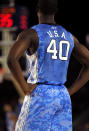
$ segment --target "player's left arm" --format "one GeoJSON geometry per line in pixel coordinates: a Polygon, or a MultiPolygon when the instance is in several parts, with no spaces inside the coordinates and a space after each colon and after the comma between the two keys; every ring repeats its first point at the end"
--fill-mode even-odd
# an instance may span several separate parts
{"type": "Polygon", "coordinates": [[[10,51],[8,56],[7,61],[8,66],[14,77],[18,83],[25,94],[26,95],[31,93],[31,89],[35,88],[33,87],[35,86],[31,86],[30,89],[28,85],[26,82],[22,73],[22,70],[19,63],[19,60],[23,53],[28,49],[31,54],[35,52],[37,50],[38,46],[38,36],[35,30],[31,29],[27,30],[26,30],[22,32],[21,32],[17,38],[16,42],[15,42],[10,51]]]}
{"type": "Polygon", "coordinates": [[[89,53],[88,49],[81,44],[79,42],[76,37],[73,36],[74,40],[74,46],[73,55],[83,66],[83,68],[82,68],[78,77],[72,85],[68,90],[70,95],[73,95],[75,93],[87,83],[89,79],[89,53]]]}

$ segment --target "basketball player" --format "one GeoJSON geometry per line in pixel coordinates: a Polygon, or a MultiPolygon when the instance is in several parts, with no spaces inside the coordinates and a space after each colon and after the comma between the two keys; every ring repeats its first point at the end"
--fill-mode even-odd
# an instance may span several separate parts
{"type": "Polygon", "coordinates": [[[19,34],[19,35],[14,45],[10,51],[8,58],[8,65],[15,78],[18,82],[23,90],[26,96],[22,107],[21,112],[16,125],[16,131],[72,131],[72,122],[71,103],[70,96],[79,90],[89,79],[89,51],[82,45],[79,42],[73,35],[61,26],[57,25],[54,19],[55,14],[57,9],[57,0],[39,0],[38,7],[37,16],[38,14],[39,24],[35,26],[34,26],[30,29],[26,30],[19,34]],[[84,65],[84,66],[81,71],[80,74],[73,85],[67,90],[67,88],[63,85],[66,81],[67,72],[71,53],[76,57],[78,61],[84,65]],[[25,51],[28,65],[28,77],[27,84],[25,81],[18,61],[21,56],[25,51]]]}

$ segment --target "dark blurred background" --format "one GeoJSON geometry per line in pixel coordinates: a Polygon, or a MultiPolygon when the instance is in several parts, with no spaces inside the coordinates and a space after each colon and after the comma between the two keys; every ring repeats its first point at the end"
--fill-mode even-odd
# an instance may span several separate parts
{"type": "MultiPolygon", "coordinates": [[[[13,25],[4,26],[2,23],[2,15],[0,15],[0,67],[1,79],[3,75],[3,80],[1,80],[0,85],[0,123],[1,123],[0,127],[0,131],[14,131],[14,126],[17,118],[20,111],[21,106],[23,97],[22,93],[17,89],[17,85],[13,79],[12,80],[11,75],[6,64],[6,57],[12,44],[16,38],[19,33],[20,32],[25,29],[29,28],[34,25],[38,23],[38,19],[36,13],[36,8],[37,0],[32,0],[26,1],[28,0],[22,0],[21,2],[18,0],[0,0],[0,14],[3,14],[2,8],[7,7],[14,8],[15,10],[15,14],[9,11],[9,13],[13,14],[12,18],[14,22],[15,21],[13,25]],[[8,42],[6,42],[7,40],[8,38],[8,42]],[[9,119],[9,123],[7,122],[9,119]],[[4,49],[4,54],[3,52],[4,49]],[[13,117],[8,117],[11,116],[13,117]],[[12,122],[13,124],[10,123],[12,122]]],[[[57,23],[63,26],[69,31],[76,36],[83,45],[89,49],[89,9],[88,4],[86,0],[84,1],[78,0],[59,0],[58,3],[58,11],[55,17],[57,23]]],[[[76,131],[89,131],[89,81],[83,88],[71,97],[72,102],[73,122],[73,130],[76,131]]],[[[81,69],[82,65],[76,60],[75,60],[72,55],[71,58],[68,73],[68,79],[66,83],[66,86],[70,87],[77,77],[81,69]]],[[[20,60],[21,67],[22,67],[25,78],[27,78],[26,71],[26,66],[25,55],[23,55],[20,60]]]]}

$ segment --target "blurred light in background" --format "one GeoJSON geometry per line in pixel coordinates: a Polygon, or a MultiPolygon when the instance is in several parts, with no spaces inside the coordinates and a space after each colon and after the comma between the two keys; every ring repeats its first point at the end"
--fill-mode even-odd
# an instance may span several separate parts
{"type": "Polygon", "coordinates": [[[8,7],[0,7],[0,28],[6,28],[17,27],[19,29],[23,29],[21,30],[26,29],[27,29],[29,24],[28,21],[29,14],[27,8],[25,7],[12,7],[6,6],[8,7]]]}

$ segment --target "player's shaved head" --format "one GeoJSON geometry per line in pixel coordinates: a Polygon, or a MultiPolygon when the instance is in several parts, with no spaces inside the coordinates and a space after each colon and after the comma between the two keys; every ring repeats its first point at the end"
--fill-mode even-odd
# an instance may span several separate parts
{"type": "Polygon", "coordinates": [[[51,15],[56,13],[57,9],[57,0],[39,0],[38,2],[37,9],[40,9],[41,12],[46,15],[51,15]]]}

